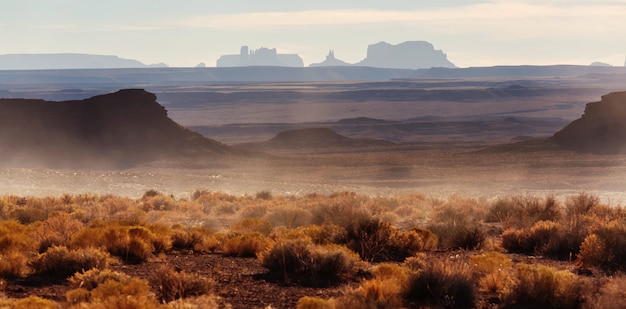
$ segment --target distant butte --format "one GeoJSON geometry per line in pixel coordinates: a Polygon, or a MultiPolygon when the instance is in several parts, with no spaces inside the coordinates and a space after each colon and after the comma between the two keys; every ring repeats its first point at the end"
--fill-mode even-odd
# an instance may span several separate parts
{"type": "Polygon", "coordinates": [[[238,152],[230,147],[184,128],[169,118],[164,107],[157,103],[155,95],[140,89],[126,89],[114,93],[96,96],[85,100],[56,102],[25,99],[0,99],[0,165],[14,167],[83,168],[124,168],[151,161],[176,157],[216,154],[232,154],[238,152]]]}
{"type": "Polygon", "coordinates": [[[601,101],[587,104],[584,113],[581,118],[574,121],[558,132],[550,139],[564,149],[590,153],[626,153],[626,92],[616,92],[602,96],[601,101]]]}
{"type": "Polygon", "coordinates": [[[447,59],[447,55],[440,50],[435,50],[431,43],[424,41],[409,41],[394,45],[384,42],[369,45],[367,51],[367,57],[358,63],[354,64],[350,64],[335,58],[333,49],[327,56],[326,60],[320,63],[311,64],[310,67],[331,66],[346,66],[348,65],[395,69],[414,69],[445,68],[457,68],[454,64],[447,59]]]}

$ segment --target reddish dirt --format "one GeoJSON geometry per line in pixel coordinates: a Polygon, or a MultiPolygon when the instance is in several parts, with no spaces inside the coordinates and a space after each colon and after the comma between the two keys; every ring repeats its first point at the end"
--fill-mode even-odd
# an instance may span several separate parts
{"type": "MultiPolygon", "coordinates": [[[[327,299],[341,294],[346,285],[332,287],[316,288],[282,284],[267,274],[267,270],[261,266],[259,261],[255,258],[226,257],[218,254],[183,254],[179,255],[169,255],[160,261],[152,261],[136,265],[118,265],[110,267],[114,270],[145,279],[150,280],[157,268],[165,264],[177,270],[192,273],[196,273],[215,280],[215,294],[219,296],[221,305],[230,304],[234,309],[241,308],[265,308],[269,306],[273,308],[295,308],[298,300],[304,296],[315,296],[327,299]]],[[[59,302],[65,302],[65,294],[70,288],[64,280],[53,280],[43,277],[30,276],[24,279],[15,279],[9,281],[5,291],[6,297],[17,298],[22,298],[35,295],[59,302]]],[[[158,290],[153,285],[153,291],[158,290]]]]}

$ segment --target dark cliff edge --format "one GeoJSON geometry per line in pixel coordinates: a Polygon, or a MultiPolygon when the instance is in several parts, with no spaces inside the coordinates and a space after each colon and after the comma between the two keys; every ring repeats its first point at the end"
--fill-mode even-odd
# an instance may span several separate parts
{"type": "Polygon", "coordinates": [[[157,103],[155,95],[140,89],[126,89],[114,93],[92,97],[84,100],[56,102],[25,99],[0,99],[0,166],[13,167],[82,168],[127,168],[144,162],[186,156],[235,154],[237,150],[188,130],[168,118],[166,109],[157,103]]]}
{"type": "Polygon", "coordinates": [[[561,148],[581,152],[590,153],[609,154],[626,153],[626,92],[615,92],[603,96],[599,102],[587,103],[583,116],[572,122],[564,128],[556,133],[548,141],[558,144],[561,148]]]}

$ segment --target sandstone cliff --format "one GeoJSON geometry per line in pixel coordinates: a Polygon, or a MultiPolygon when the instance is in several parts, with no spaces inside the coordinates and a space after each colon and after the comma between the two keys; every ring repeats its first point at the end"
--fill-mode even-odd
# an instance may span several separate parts
{"type": "Polygon", "coordinates": [[[550,139],[558,144],[561,148],[583,152],[598,153],[626,153],[626,92],[617,92],[602,96],[601,101],[587,104],[584,113],[581,118],[574,121],[558,132],[550,139]]]}
{"type": "Polygon", "coordinates": [[[138,89],[129,89],[78,101],[51,102],[40,100],[18,99],[0,99],[0,166],[39,167],[96,168],[122,168],[145,162],[179,156],[186,156],[213,153],[228,153],[233,152],[232,148],[220,143],[206,138],[197,133],[189,131],[168,118],[166,109],[158,104],[154,94],[138,89]]]}

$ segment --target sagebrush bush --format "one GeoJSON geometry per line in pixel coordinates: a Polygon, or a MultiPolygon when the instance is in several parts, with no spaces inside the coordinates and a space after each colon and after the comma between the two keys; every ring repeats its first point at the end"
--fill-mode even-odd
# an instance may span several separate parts
{"type": "Polygon", "coordinates": [[[590,235],[583,241],[578,258],[582,266],[587,267],[598,267],[609,272],[622,271],[626,271],[626,226],[623,222],[613,221],[598,228],[594,233],[590,235]]]}
{"type": "Polygon", "coordinates": [[[402,261],[406,258],[420,251],[427,250],[432,250],[433,245],[436,244],[436,237],[431,233],[426,230],[420,229],[415,229],[407,231],[401,231],[395,228],[391,224],[382,221],[376,218],[371,217],[353,222],[347,229],[346,247],[358,253],[363,260],[372,262],[393,261],[402,261]]]}
{"type": "Polygon", "coordinates": [[[531,196],[514,196],[498,200],[489,207],[485,220],[487,222],[503,222],[505,227],[522,228],[528,228],[539,221],[558,221],[562,216],[562,207],[558,202],[555,197],[550,195],[542,199],[531,196]]]}
{"type": "Polygon", "coordinates": [[[290,240],[277,243],[268,251],[262,254],[260,257],[262,265],[268,269],[273,273],[278,275],[286,282],[298,283],[304,285],[323,286],[332,285],[346,280],[353,277],[356,273],[360,264],[358,256],[344,247],[333,245],[316,245],[308,240],[290,240]]]}
{"type": "Polygon", "coordinates": [[[245,257],[254,257],[265,250],[271,245],[271,241],[267,237],[262,234],[258,232],[253,232],[240,235],[237,235],[226,240],[223,246],[224,254],[232,256],[245,257]]]}
{"type": "Polygon", "coordinates": [[[96,248],[84,248],[73,250],[69,250],[63,246],[53,246],[44,253],[37,256],[28,263],[35,273],[44,275],[61,277],[66,278],[80,271],[86,271],[94,268],[103,269],[108,268],[110,257],[109,253],[96,248]]]}
{"type": "Polygon", "coordinates": [[[287,228],[294,228],[307,225],[311,223],[312,214],[308,210],[301,208],[290,206],[281,206],[270,209],[268,214],[264,217],[268,220],[275,226],[284,226],[287,228]]]}
{"type": "Polygon", "coordinates": [[[147,280],[142,279],[115,272],[104,270],[94,269],[87,272],[77,274],[69,279],[70,284],[75,288],[66,292],[66,299],[69,304],[81,308],[124,308],[151,309],[157,307],[157,301],[155,295],[151,291],[147,280]]]}
{"type": "Polygon", "coordinates": [[[128,263],[141,263],[148,260],[152,255],[155,249],[153,243],[156,238],[152,232],[146,228],[141,226],[125,226],[111,223],[105,226],[86,228],[75,234],[70,242],[73,248],[104,247],[110,254],[118,257],[128,263]]]}
{"type": "Polygon", "coordinates": [[[572,273],[566,270],[556,270],[550,267],[541,265],[535,265],[519,264],[516,266],[515,283],[510,293],[506,296],[505,301],[509,306],[524,307],[528,307],[541,306],[541,308],[580,308],[585,300],[585,283],[572,273]]]}
{"type": "Polygon", "coordinates": [[[63,212],[54,212],[47,219],[36,226],[34,230],[34,233],[39,243],[39,253],[43,252],[48,248],[54,245],[61,246],[68,246],[72,236],[84,227],[82,222],[74,218],[70,214],[63,212]]]}
{"type": "Polygon", "coordinates": [[[452,261],[443,259],[432,261],[430,267],[423,268],[418,273],[414,274],[409,277],[404,297],[407,302],[416,306],[434,306],[452,308],[467,308],[474,307],[478,298],[477,291],[474,281],[473,274],[470,267],[459,261],[452,261]]]}
{"type": "Polygon", "coordinates": [[[28,262],[28,258],[26,254],[18,251],[10,251],[6,252],[0,253],[0,278],[15,278],[25,276],[29,271],[28,262]]]}
{"type": "Polygon", "coordinates": [[[403,307],[402,288],[397,282],[388,280],[373,279],[365,281],[357,288],[350,289],[340,297],[334,299],[335,308],[340,309],[363,308],[394,309],[403,307]]]}
{"type": "Polygon", "coordinates": [[[167,266],[162,266],[155,271],[151,279],[154,286],[158,287],[158,300],[163,303],[171,302],[177,299],[181,299],[189,297],[205,295],[211,293],[215,283],[212,279],[207,278],[197,274],[188,273],[184,271],[179,272],[167,266]]]}
{"type": "Polygon", "coordinates": [[[245,218],[233,224],[230,229],[231,232],[241,233],[243,234],[245,233],[258,232],[266,236],[270,234],[274,226],[269,220],[262,218],[245,218]]]}

